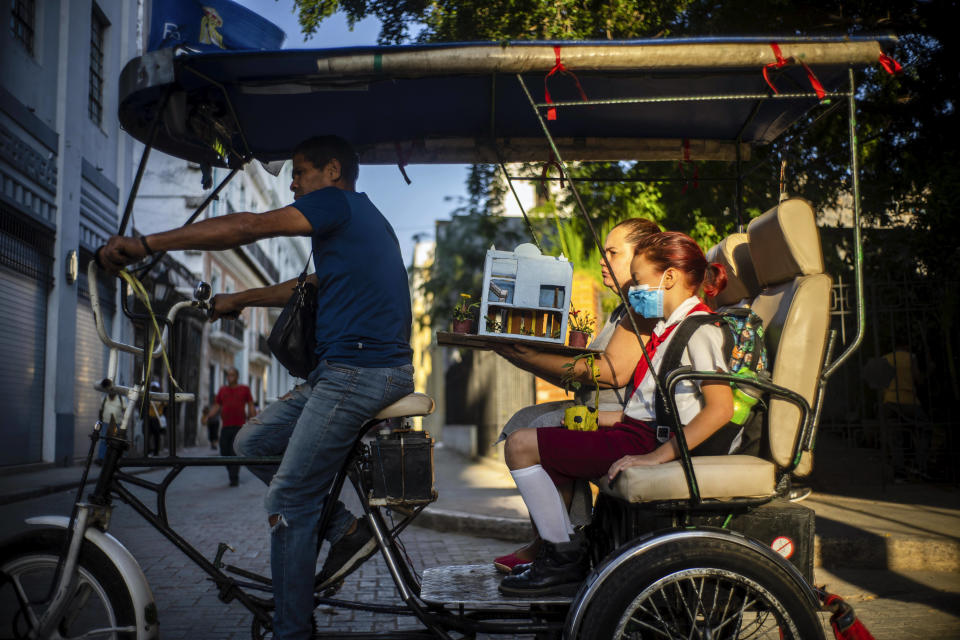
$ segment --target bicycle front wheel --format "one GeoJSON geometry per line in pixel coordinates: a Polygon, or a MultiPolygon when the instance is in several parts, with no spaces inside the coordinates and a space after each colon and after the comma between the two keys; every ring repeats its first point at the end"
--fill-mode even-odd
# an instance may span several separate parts
{"type": "MultiPolygon", "coordinates": [[[[50,640],[78,640],[83,637],[107,640],[134,640],[138,638],[132,597],[121,575],[107,555],[91,542],[84,541],[78,557],[77,578],[71,590],[68,604],[53,630],[50,640]]],[[[54,590],[52,583],[66,534],[63,529],[45,529],[30,532],[4,542],[0,548],[0,638],[27,638],[50,603],[54,590]]]]}

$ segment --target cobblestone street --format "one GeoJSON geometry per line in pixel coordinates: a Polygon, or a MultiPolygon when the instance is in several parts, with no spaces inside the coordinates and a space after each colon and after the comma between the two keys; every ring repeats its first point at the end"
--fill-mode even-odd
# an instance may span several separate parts
{"type": "MultiPolygon", "coordinates": [[[[251,616],[239,603],[221,604],[212,584],[198,568],[124,504],[115,509],[111,530],[137,557],[152,587],[160,614],[163,640],[243,640],[250,637],[251,616]]],[[[237,550],[227,554],[225,561],[256,572],[269,573],[268,531],[262,505],[264,486],[246,470],[242,470],[240,488],[230,488],[224,468],[187,468],[173,484],[167,503],[172,526],[210,560],[222,540],[237,550]]],[[[960,610],[960,576],[943,573],[896,574],[883,571],[862,571],[833,574],[818,570],[817,580],[851,601],[861,619],[878,639],[960,638],[960,623],[955,613],[960,610]]],[[[448,564],[482,563],[517,546],[513,543],[410,527],[403,537],[407,551],[417,569],[448,564]]],[[[413,617],[319,609],[316,617],[321,629],[383,632],[421,626],[413,617]]],[[[338,597],[382,603],[400,603],[384,563],[377,555],[349,579],[338,597]]],[[[21,529],[24,517],[41,514],[68,514],[73,494],[62,493],[0,507],[0,535],[7,536],[21,529]]],[[[162,476],[155,472],[142,477],[157,481],[162,476]]]]}

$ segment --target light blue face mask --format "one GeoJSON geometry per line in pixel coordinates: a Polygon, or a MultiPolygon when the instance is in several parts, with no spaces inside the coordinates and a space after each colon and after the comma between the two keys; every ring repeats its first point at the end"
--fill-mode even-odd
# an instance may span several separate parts
{"type": "Polygon", "coordinates": [[[634,311],[643,317],[649,319],[658,319],[664,317],[664,292],[662,285],[665,271],[659,284],[656,289],[651,289],[648,284],[631,286],[628,292],[628,300],[634,311]]]}

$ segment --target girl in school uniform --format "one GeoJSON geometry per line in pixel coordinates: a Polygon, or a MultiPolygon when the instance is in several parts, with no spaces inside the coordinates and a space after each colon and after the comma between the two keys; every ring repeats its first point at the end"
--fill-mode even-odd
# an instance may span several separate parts
{"type": "MultiPolygon", "coordinates": [[[[673,438],[658,440],[656,431],[655,382],[644,359],[639,360],[635,374],[636,389],[622,412],[600,412],[598,431],[574,431],[561,428],[522,429],[509,436],[504,455],[519,490],[545,543],[528,569],[505,576],[500,586],[501,593],[520,595],[537,595],[574,592],[589,570],[585,542],[579,534],[575,534],[558,488],[567,486],[578,478],[594,479],[606,475],[611,481],[624,469],[635,466],[661,464],[679,457],[673,438]]],[[[658,370],[675,328],[689,315],[711,312],[695,294],[702,288],[706,296],[716,296],[727,284],[723,265],[709,264],[693,239],[682,233],[666,232],[651,234],[639,242],[630,268],[635,285],[628,296],[633,311],[642,317],[659,319],[646,348],[654,369],[658,370]]],[[[675,397],[687,444],[693,450],[728,423],[733,413],[733,395],[728,383],[688,381],[678,384],[675,397]]],[[[721,327],[704,324],[692,334],[680,362],[699,371],[727,372],[721,327]]]]}

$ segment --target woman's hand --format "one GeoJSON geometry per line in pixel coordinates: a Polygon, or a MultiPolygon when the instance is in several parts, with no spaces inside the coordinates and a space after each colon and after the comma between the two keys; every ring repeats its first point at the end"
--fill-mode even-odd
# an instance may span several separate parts
{"type": "Polygon", "coordinates": [[[608,472],[608,481],[612,482],[621,471],[627,468],[638,466],[654,466],[660,463],[652,453],[638,455],[628,455],[621,458],[612,464],[608,472]]]}
{"type": "Polygon", "coordinates": [[[528,362],[538,351],[527,346],[507,343],[499,344],[493,347],[493,351],[511,362],[528,362]]]}

